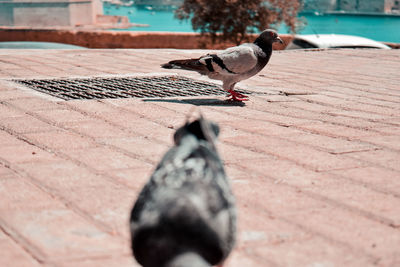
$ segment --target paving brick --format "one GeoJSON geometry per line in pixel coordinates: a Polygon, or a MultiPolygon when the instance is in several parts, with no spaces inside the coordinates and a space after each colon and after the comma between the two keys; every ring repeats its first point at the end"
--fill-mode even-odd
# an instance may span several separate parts
{"type": "Polygon", "coordinates": [[[0,179],[14,178],[16,175],[10,168],[0,164],[0,179]]]}
{"type": "Polygon", "coordinates": [[[131,168],[125,169],[113,170],[107,173],[107,174],[118,182],[122,184],[126,185],[132,188],[136,189],[136,193],[138,193],[149,179],[153,172],[156,167],[157,166],[149,166],[151,165],[139,168],[131,168]]]}
{"type": "Polygon", "coordinates": [[[137,121],[126,121],[120,126],[133,132],[138,136],[142,136],[145,138],[156,140],[162,143],[171,144],[175,130],[148,120],[146,119],[142,119],[137,121]]]}
{"type": "MultiPolygon", "coordinates": [[[[79,209],[94,220],[108,226],[110,232],[118,232],[123,233],[127,238],[126,228],[126,224],[128,220],[129,210],[133,204],[133,200],[136,194],[121,184],[114,183],[109,179],[93,173],[72,163],[59,161],[52,164],[43,163],[35,164],[24,164],[20,166],[38,183],[54,196],[58,197],[62,201],[79,209]]],[[[27,201],[25,194],[23,201],[27,201]]],[[[130,176],[135,179],[135,174],[130,176]]],[[[11,200],[7,203],[13,203],[11,200]]]]}
{"type": "Polygon", "coordinates": [[[3,101],[9,100],[12,99],[16,99],[27,98],[32,97],[32,93],[28,91],[22,90],[0,90],[0,100],[3,101]]]}
{"type": "Polygon", "coordinates": [[[78,149],[95,146],[94,142],[91,138],[82,136],[77,134],[66,131],[62,131],[58,130],[59,131],[54,131],[38,133],[33,133],[25,134],[23,135],[33,143],[39,146],[44,146],[50,149],[54,149],[59,150],[68,148],[69,149],[78,149]]]}
{"type": "Polygon", "coordinates": [[[93,114],[111,113],[117,111],[117,107],[109,105],[106,104],[101,101],[103,100],[88,100],[84,99],[86,100],[79,100],[65,101],[61,102],[61,105],[69,107],[72,109],[77,109],[80,111],[88,113],[93,114]]]}
{"type": "Polygon", "coordinates": [[[3,146],[12,145],[16,145],[24,143],[23,141],[18,139],[17,136],[15,136],[5,131],[1,130],[0,131],[0,145],[3,146]]]}
{"type": "Polygon", "coordinates": [[[9,105],[11,105],[28,112],[35,111],[44,110],[65,109],[65,106],[59,105],[58,102],[54,101],[49,101],[48,99],[42,98],[32,97],[30,98],[23,98],[7,100],[6,103],[9,105]]]}
{"type": "Polygon", "coordinates": [[[302,129],[316,134],[329,136],[332,137],[341,137],[349,139],[357,139],[364,136],[374,136],[380,134],[373,129],[359,129],[338,125],[329,124],[321,122],[316,122],[316,123],[300,125],[296,126],[296,128],[302,129]]]}
{"type": "MultiPolygon", "coordinates": [[[[126,251],[127,249],[124,243],[121,239],[101,231],[94,225],[89,223],[79,216],[70,210],[65,208],[53,208],[37,210],[21,210],[17,208],[9,211],[2,214],[2,220],[20,236],[43,253],[46,258],[59,259],[68,259],[98,256],[102,255],[111,251],[118,253],[126,251]],[[98,246],[102,243],[106,243],[108,246],[98,246]]],[[[48,202],[52,202],[49,198],[48,202]]]]}
{"type": "Polygon", "coordinates": [[[70,161],[62,160],[54,162],[43,162],[18,164],[18,167],[25,172],[39,185],[51,191],[55,195],[61,195],[63,191],[69,190],[73,187],[79,186],[80,182],[86,186],[92,186],[96,185],[97,180],[100,179],[99,175],[92,172],[86,168],[78,165],[70,161]]]}
{"type": "Polygon", "coordinates": [[[273,137],[257,136],[238,136],[225,141],[228,143],[245,147],[254,150],[276,156],[283,159],[288,159],[313,170],[320,171],[324,171],[336,169],[342,169],[356,167],[365,165],[366,164],[343,155],[334,155],[330,153],[318,150],[306,145],[291,142],[273,137]]]}
{"type": "Polygon", "coordinates": [[[20,178],[15,178],[13,179],[0,179],[0,190],[1,194],[0,209],[0,218],[4,219],[9,211],[22,210],[37,210],[58,208],[62,208],[65,206],[60,202],[53,199],[49,199],[49,195],[32,184],[20,178]]]}
{"type": "Polygon", "coordinates": [[[307,240],[302,240],[294,242],[284,242],[262,247],[251,248],[252,252],[252,258],[262,258],[269,261],[276,262],[276,266],[355,266],[371,266],[375,264],[375,259],[353,250],[343,247],[335,246],[320,238],[315,238],[307,240]]]}
{"type": "Polygon", "coordinates": [[[93,120],[89,121],[80,121],[67,123],[63,124],[64,128],[69,129],[75,132],[77,132],[81,135],[88,136],[94,138],[115,137],[119,137],[128,136],[131,134],[128,132],[120,129],[107,123],[107,122],[99,120],[93,120]]]}
{"type": "Polygon", "coordinates": [[[67,261],[67,260],[60,262],[58,261],[56,262],[57,266],[62,267],[91,267],[96,266],[119,267],[139,267],[141,266],[137,263],[135,261],[131,255],[111,255],[113,254],[99,258],[87,259],[89,258],[82,259],[75,261],[67,261]]]}
{"type": "Polygon", "coordinates": [[[26,114],[21,111],[15,109],[15,108],[7,106],[1,103],[0,104],[0,119],[2,120],[8,118],[13,118],[17,117],[26,116],[24,115],[26,114]]]}
{"type": "Polygon", "coordinates": [[[324,209],[305,211],[301,213],[297,213],[287,216],[287,220],[296,221],[308,229],[312,229],[312,231],[317,232],[333,240],[346,244],[355,250],[371,255],[377,259],[383,257],[393,258],[395,251],[387,248],[395,248],[400,241],[400,236],[397,229],[385,225],[357,215],[352,212],[338,208],[332,207],[328,207],[324,209]]]}
{"type": "Polygon", "coordinates": [[[240,162],[261,158],[264,156],[263,154],[254,152],[249,150],[242,147],[238,147],[230,144],[221,143],[219,144],[218,145],[218,150],[222,159],[225,164],[232,163],[240,162]],[[236,155],[233,158],[232,155],[236,155]]]}
{"type": "Polygon", "coordinates": [[[296,142],[302,143],[319,149],[327,151],[333,154],[338,154],[354,152],[359,151],[368,151],[378,149],[374,145],[363,142],[357,141],[350,141],[340,138],[336,138],[320,135],[319,134],[301,133],[302,134],[290,135],[285,136],[282,138],[296,142]]]}
{"type": "Polygon", "coordinates": [[[377,165],[394,170],[400,170],[399,162],[400,158],[400,153],[398,152],[389,151],[385,149],[380,150],[371,151],[363,152],[357,152],[349,154],[349,158],[350,157],[361,160],[371,163],[368,165],[373,165],[371,166],[377,165]]]}
{"type": "Polygon", "coordinates": [[[24,248],[9,237],[4,232],[0,231],[0,266],[9,266],[11,262],[13,266],[28,267],[35,267],[40,266],[40,263],[29,254],[25,250],[24,248]]]}
{"type": "Polygon", "coordinates": [[[0,151],[0,158],[8,162],[13,163],[33,162],[42,161],[53,161],[58,159],[56,155],[39,148],[33,145],[26,143],[15,145],[10,145],[2,147],[0,151]]]}
{"type": "Polygon", "coordinates": [[[265,121],[258,120],[252,119],[254,120],[242,119],[238,119],[229,121],[222,123],[223,126],[221,130],[222,133],[234,131],[231,129],[238,129],[242,130],[243,135],[243,131],[261,134],[261,135],[274,136],[296,135],[297,134],[303,133],[302,131],[294,128],[290,127],[281,126],[276,124],[265,121]],[[230,126],[228,127],[225,126],[230,126]]]}
{"type": "Polygon", "coordinates": [[[360,168],[348,169],[342,170],[338,170],[329,172],[352,180],[358,181],[361,183],[372,185],[375,188],[385,192],[389,193],[398,197],[400,196],[400,173],[383,167],[364,167],[360,168]]]}
{"type": "Polygon", "coordinates": [[[69,150],[65,150],[65,153],[70,157],[85,164],[98,171],[107,171],[115,169],[135,168],[140,167],[146,166],[148,163],[139,160],[128,156],[120,152],[104,147],[95,147],[91,148],[87,148],[79,150],[77,149],[69,150]]]}
{"type": "Polygon", "coordinates": [[[400,134],[398,135],[392,135],[380,136],[364,137],[360,138],[361,140],[380,146],[390,149],[394,150],[398,150],[400,153],[400,134]]]}
{"type": "Polygon", "coordinates": [[[400,126],[389,126],[387,127],[383,127],[375,128],[374,131],[385,134],[390,135],[395,135],[400,136],[400,126]]]}
{"type": "Polygon", "coordinates": [[[51,112],[47,111],[38,111],[34,112],[37,116],[41,118],[49,121],[56,124],[61,124],[69,122],[85,121],[89,121],[93,118],[86,116],[78,112],[71,110],[52,110],[51,112]]]}
{"type": "Polygon", "coordinates": [[[9,130],[16,132],[20,134],[25,133],[29,133],[42,132],[53,131],[57,128],[52,125],[47,123],[28,115],[24,115],[26,116],[18,117],[11,117],[6,119],[2,119],[0,122],[0,126],[4,127],[9,130]]]}
{"type": "Polygon", "coordinates": [[[169,146],[155,142],[144,137],[124,137],[120,138],[107,138],[99,140],[105,143],[105,144],[112,145],[136,155],[139,157],[155,163],[158,163],[167,150],[172,146],[172,140],[170,141],[171,145],[169,146]]]}

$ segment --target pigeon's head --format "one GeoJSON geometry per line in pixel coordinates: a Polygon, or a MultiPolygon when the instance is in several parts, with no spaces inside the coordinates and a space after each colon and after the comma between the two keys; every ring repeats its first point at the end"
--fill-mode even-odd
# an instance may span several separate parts
{"type": "Polygon", "coordinates": [[[263,31],[256,40],[255,43],[258,42],[269,44],[271,44],[275,42],[280,42],[282,45],[283,41],[280,37],[279,37],[277,32],[275,30],[269,29],[267,29],[263,31]]]}
{"type": "Polygon", "coordinates": [[[174,141],[177,146],[183,137],[189,135],[193,135],[199,140],[204,140],[212,143],[218,137],[219,133],[219,127],[216,123],[209,121],[205,120],[201,115],[200,118],[193,121],[189,123],[188,122],[177,130],[174,135],[174,141]]]}

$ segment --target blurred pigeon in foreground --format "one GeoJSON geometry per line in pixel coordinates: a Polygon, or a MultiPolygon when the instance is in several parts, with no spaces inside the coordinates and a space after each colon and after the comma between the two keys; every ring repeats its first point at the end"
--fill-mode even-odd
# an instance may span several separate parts
{"type": "Polygon", "coordinates": [[[222,263],[231,251],[235,243],[236,223],[236,212],[234,204],[234,198],[220,158],[215,147],[214,142],[219,132],[219,127],[215,124],[200,118],[179,128],[174,135],[175,146],[166,153],[140,194],[131,213],[130,223],[132,247],[133,253],[137,261],[144,267],[204,267],[222,263]]]}
{"type": "Polygon", "coordinates": [[[253,43],[246,43],[239,46],[229,48],[215,54],[208,54],[196,59],[190,59],[174,60],[160,66],[163,68],[170,69],[182,69],[196,71],[203,75],[207,75],[209,78],[223,81],[223,89],[227,91],[232,98],[229,100],[240,101],[248,100],[247,96],[233,90],[236,83],[249,78],[261,71],[267,65],[272,53],[272,44],[275,42],[283,43],[282,39],[278,37],[278,35],[276,31],[269,29],[263,31],[253,43]]]}

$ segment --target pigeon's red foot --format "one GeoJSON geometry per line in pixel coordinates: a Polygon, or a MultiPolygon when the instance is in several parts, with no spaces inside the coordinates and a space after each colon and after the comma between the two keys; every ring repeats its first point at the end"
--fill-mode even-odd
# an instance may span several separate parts
{"type": "Polygon", "coordinates": [[[243,101],[247,101],[249,100],[247,95],[242,94],[233,90],[228,90],[229,94],[230,95],[227,95],[232,97],[227,100],[232,101],[239,101],[239,102],[243,101]]]}

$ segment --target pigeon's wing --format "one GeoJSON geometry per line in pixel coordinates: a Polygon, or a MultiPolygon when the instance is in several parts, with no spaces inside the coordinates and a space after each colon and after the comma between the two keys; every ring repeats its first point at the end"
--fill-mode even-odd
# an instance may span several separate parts
{"type": "Polygon", "coordinates": [[[211,54],[204,56],[200,58],[200,62],[204,62],[204,64],[211,63],[213,68],[216,72],[230,74],[240,74],[245,73],[253,69],[258,63],[258,59],[252,47],[248,45],[242,45],[240,46],[232,47],[220,52],[215,54],[211,54]]]}

